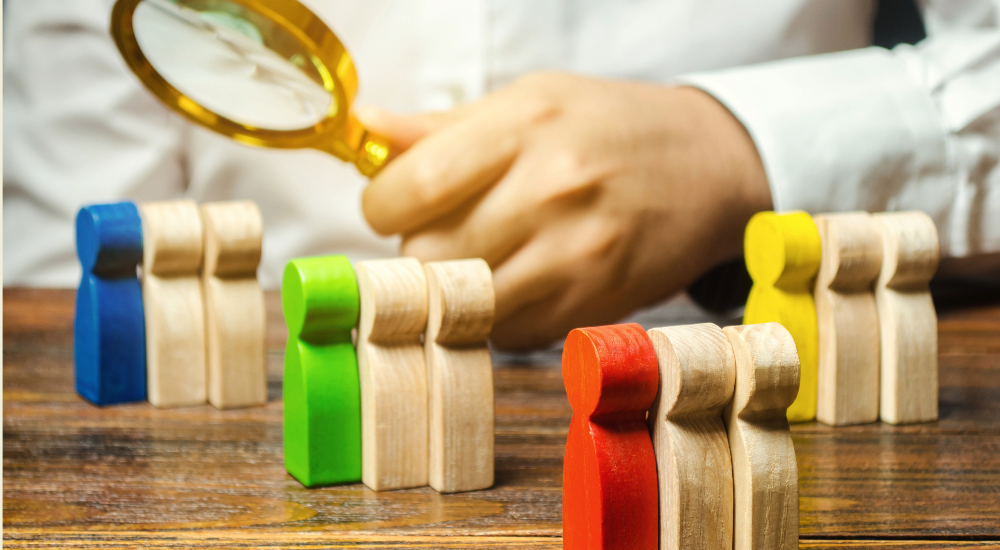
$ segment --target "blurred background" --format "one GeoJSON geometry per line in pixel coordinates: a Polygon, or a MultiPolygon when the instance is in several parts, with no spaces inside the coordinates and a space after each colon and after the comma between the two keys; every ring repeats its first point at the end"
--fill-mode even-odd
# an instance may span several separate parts
{"type": "MultiPolygon", "coordinates": [[[[125,67],[108,32],[112,0],[5,0],[4,5],[4,113],[3,280],[5,286],[76,287],[81,273],[75,254],[73,219],[84,204],[188,198],[200,201],[255,199],[263,212],[265,231],[260,279],[265,288],[277,288],[285,261],[296,256],[342,253],[355,260],[397,255],[399,239],[377,236],[367,225],[358,206],[366,180],[351,166],[314,150],[275,150],[247,147],[188,123],[160,104],[125,67]]],[[[402,113],[445,110],[478,99],[533,71],[560,70],[598,77],[668,84],[685,75],[866,47],[900,48],[907,55],[929,35],[996,34],[998,6],[992,0],[774,0],[751,3],[722,0],[655,0],[598,2],[583,0],[365,0],[304,0],[339,36],[354,59],[361,83],[357,104],[371,104],[402,113]]],[[[727,319],[735,318],[751,284],[739,260],[708,272],[688,290],[695,301],[727,319]]],[[[992,187],[972,196],[979,201],[996,186],[995,151],[974,162],[992,187]]],[[[976,284],[992,281],[999,265],[995,249],[985,261],[978,257],[976,284]]],[[[987,236],[957,252],[990,252],[1000,238],[983,229],[987,236]]],[[[979,109],[987,129],[985,135],[996,134],[996,104],[979,109]]],[[[964,273],[945,261],[943,273],[964,273]]],[[[998,50],[982,55],[997,66],[998,50]]],[[[996,141],[980,140],[981,147],[998,149],[996,141]]],[[[947,277],[949,288],[964,288],[947,277]]]]}
{"type": "MultiPolygon", "coordinates": [[[[260,279],[266,288],[274,288],[287,258],[324,253],[345,253],[354,260],[397,254],[397,240],[378,237],[365,225],[358,202],[365,181],[352,167],[316,151],[279,151],[246,147],[197,127],[170,112],[145,90],[121,60],[108,31],[112,0],[5,0],[4,5],[4,285],[75,287],[81,276],[74,249],[73,219],[81,205],[128,199],[138,201],[186,197],[199,201],[253,199],[260,205],[266,223],[260,279]]],[[[336,31],[354,58],[360,79],[359,101],[402,112],[446,109],[478,98],[530,71],[556,69],[612,78],[667,82],[679,74],[877,44],[889,48],[901,42],[915,43],[925,36],[922,21],[913,0],[851,0],[747,4],[714,0],[702,2],[466,1],[306,0],[307,4],[336,31]]]]}

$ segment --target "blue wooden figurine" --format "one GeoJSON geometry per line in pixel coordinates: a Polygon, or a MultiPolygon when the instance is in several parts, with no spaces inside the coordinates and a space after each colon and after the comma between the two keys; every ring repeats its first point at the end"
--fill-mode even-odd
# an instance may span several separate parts
{"type": "Polygon", "coordinates": [[[76,243],[83,274],[77,295],[74,328],[74,355],[76,390],[84,398],[98,406],[145,400],[147,387],[144,314],[137,267],[142,258],[143,248],[140,216],[136,205],[130,202],[82,207],[76,218],[76,243]]]}

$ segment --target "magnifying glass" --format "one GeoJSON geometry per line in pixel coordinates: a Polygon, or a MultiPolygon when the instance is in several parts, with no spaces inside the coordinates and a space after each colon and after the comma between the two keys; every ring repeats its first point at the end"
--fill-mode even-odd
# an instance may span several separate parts
{"type": "Polygon", "coordinates": [[[387,139],[371,134],[352,116],[350,107],[357,91],[357,77],[351,58],[335,34],[315,14],[295,0],[117,0],[112,12],[111,31],[122,57],[144,85],[166,105],[189,120],[241,142],[266,147],[319,149],[355,165],[362,174],[373,177],[390,157],[387,139]]]}

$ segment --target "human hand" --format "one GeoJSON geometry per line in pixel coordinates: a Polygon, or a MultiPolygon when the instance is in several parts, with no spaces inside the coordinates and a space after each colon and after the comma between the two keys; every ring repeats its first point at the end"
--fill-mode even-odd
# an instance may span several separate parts
{"type": "Polygon", "coordinates": [[[363,195],[364,215],[375,230],[383,234],[402,234],[402,253],[426,261],[473,257],[483,257],[493,269],[496,294],[496,323],[490,339],[501,349],[530,349],[561,339],[574,327],[612,323],[638,308],[652,304],[684,288],[708,268],[741,252],[743,228],[753,213],[771,208],[770,192],[757,150],[742,125],[720,103],[698,89],[596,79],[565,74],[545,73],[527,76],[478,102],[443,113],[402,116],[367,107],[356,114],[369,129],[388,138],[398,155],[371,183],[363,195]]]}

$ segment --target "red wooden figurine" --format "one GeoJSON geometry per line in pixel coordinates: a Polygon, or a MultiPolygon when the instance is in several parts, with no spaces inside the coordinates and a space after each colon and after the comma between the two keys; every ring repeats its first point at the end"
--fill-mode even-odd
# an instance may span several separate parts
{"type": "Polygon", "coordinates": [[[564,346],[562,365],[564,383],[573,412],[565,454],[563,481],[563,542],[565,550],[658,550],[658,483],[653,447],[646,423],[646,412],[655,398],[659,385],[657,360],[651,340],[638,323],[577,329],[570,332],[564,346]]]}

